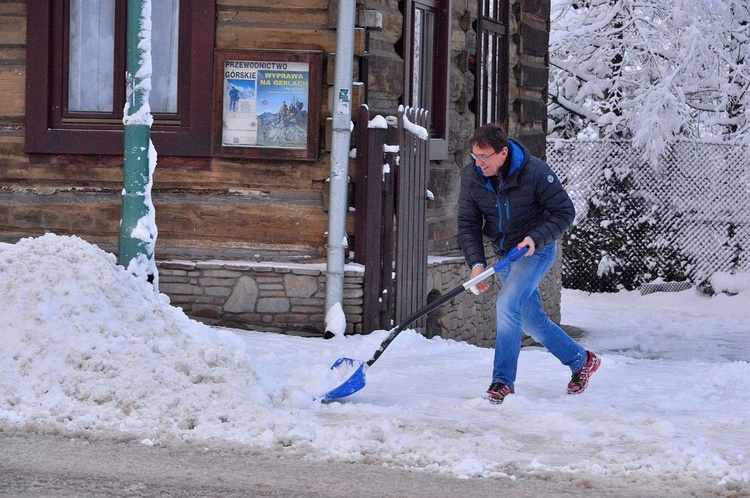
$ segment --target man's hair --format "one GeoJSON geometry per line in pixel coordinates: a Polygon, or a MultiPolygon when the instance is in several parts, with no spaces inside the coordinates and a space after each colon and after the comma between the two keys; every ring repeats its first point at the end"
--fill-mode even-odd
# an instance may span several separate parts
{"type": "Polygon", "coordinates": [[[501,125],[494,123],[490,123],[483,125],[475,131],[471,139],[470,143],[472,146],[476,145],[480,147],[492,147],[494,151],[501,151],[503,148],[508,146],[508,137],[501,125]]]}

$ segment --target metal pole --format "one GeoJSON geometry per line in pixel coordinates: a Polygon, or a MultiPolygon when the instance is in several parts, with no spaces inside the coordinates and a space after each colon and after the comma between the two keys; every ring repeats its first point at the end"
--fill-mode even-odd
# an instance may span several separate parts
{"type": "Polygon", "coordinates": [[[353,60],[354,30],[356,0],[339,0],[338,5],[339,9],[337,23],[337,41],[335,67],[334,96],[335,101],[333,106],[329,220],[327,249],[326,292],[326,313],[334,304],[342,302],[343,292],[345,252],[347,244],[346,239],[346,219],[348,208],[347,196],[349,156],[351,129],[351,103],[353,60]]]}
{"type": "Polygon", "coordinates": [[[151,206],[149,189],[151,177],[150,164],[150,128],[152,121],[148,100],[151,72],[150,50],[151,20],[150,3],[144,0],[128,0],[127,8],[126,101],[124,112],[124,187],[122,195],[122,208],[118,247],[118,263],[138,276],[143,276],[150,281],[154,280],[153,241],[143,235],[143,221],[149,218],[151,206]]]}

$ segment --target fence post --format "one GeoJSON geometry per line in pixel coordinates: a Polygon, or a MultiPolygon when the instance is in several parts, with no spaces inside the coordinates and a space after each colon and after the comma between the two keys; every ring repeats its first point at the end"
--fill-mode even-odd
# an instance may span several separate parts
{"type": "Polygon", "coordinates": [[[366,333],[384,327],[380,320],[383,291],[383,270],[385,266],[390,267],[389,259],[383,258],[384,246],[384,231],[389,224],[383,217],[383,178],[385,137],[386,129],[369,127],[369,111],[363,105],[358,113],[356,138],[357,154],[357,166],[355,188],[355,261],[365,265],[363,289],[363,316],[362,331],[366,333]]]}
{"type": "MultiPolygon", "coordinates": [[[[427,140],[423,140],[406,128],[404,122],[407,120],[418,126],[423,126],[427,118],[427,111],[410,108],[400,108],[398,116],[398,134],[400,157],[396,170],[396,215],[397,221],[396,250],[395,321],[401,321],[422,307],[426,304],[427,242],[427,222],[425,214],[425,208],[429,160],[429,148],[427,140]]],[[[414,328],[421,328],[425,326],[426,318],[422,317],[414,323],[414,328]]]]}

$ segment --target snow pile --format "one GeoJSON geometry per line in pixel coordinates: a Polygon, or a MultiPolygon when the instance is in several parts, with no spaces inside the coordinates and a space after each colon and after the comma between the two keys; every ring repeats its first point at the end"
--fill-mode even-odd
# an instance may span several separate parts
{"type": "Polygon", "coordinates": [[[710,283],[713,290],[718,293],[722,292],[732,294],[746,293],[750,292],[750,275],[746,274],[733,274],[726,272],[715,272],[710,279],[710,283]]]}
{"type": "Polygon", "coordinates": [[[280,386],[261,385],[244,341],[232,332],[210,328],[187,318],[182,311],[171,306],[166,295],[155,293],[152,286],[116,265],[115,258],[77,238],[46,235],[37,239],[26,239],[13,246],[5,245],[0,250],[0,308],[5,310],[0,321],[0,369],[5,373],[0,378],[0,420],[10,420],[19,424],[45,422],[69,431],[114,428],[125,431],[187,431],[209,424],[227,423],[246,411],[243,403],[270,407],[281,402],[280,386]]]}

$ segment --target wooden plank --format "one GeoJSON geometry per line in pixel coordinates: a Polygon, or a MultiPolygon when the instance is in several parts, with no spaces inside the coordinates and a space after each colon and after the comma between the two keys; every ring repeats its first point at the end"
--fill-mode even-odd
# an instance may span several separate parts
{"type": "Polygon", "coordinates": [[[63,194],[40,195],[28,192],[1,192],[0,197],[0,233],[7,234],[17,233],[32,235],[49,231],[63,235],[81,234],[89,235],[118,234],[120,215],[120,195],[115,193],[94,195],[90,193],[77,195],[63,194]]]}
{"type": "Polygon", "coordinates": [[[367,187],[367,169],[370,152],[369,129],[366,125],[369,120],[369,109],[363,106],[356,110],[357,124],[353,130],[354,146],[356,150],[356,157],[355,162],[356,166],[350,174],[354,184],[354,196],[353,203],[355,210],[354,253],[354,263],[367,264],[366,253],[368,220],[367,187]]]}
{"type": "Polygon", "coordinates": [[[26,0],[20,0],[14,1],[6,0],[0,3],[0,15],[22,15],[26,14],[26,0]]]}
{"type": "MultiPolygon", "coordinates": [[[[257,197],[230,195],[194,195],[153,193],[160,239],[192,240],[194,245],[214,246],[223,244],[234,246],[249,244],[320,246],[323,235],[327,229],[327,215],[317,203],[278,202],[257,197]]],[[[107,234],[117,236],[121,214],[121,191],[103,192],[54,192],[44,195],[32,192],[17,192],[1,191],[0,196],[0,231],[5,237],[9,234],[34,235],[48,231],[60,234],[101,237],[107,234]]]]}
{"type": "Polygon", "coordinates": [[[328,9],[329,5],[329,0],[286,0],[282,3],[273,4],[269,4],[268,0],[217,0],[217,7],[219,11],[230,10],[235,9],[240,10],[257,9],[269,11],[298,10],[321,9],[328,9]]]}
{"type": "Polygon", "coordinates": [[[25,69],[26,61],[26,51],[25,47],[15,46],[2,46],[0,49],[0,63],[4,66],[14,66],[25,69]]]}
{"type": "MultiPolygon", "coordinates": [[[[196,158],[158,157],[154,180],[156,189],[185,188],[198,189],[225,189],[266,191],[270,196],[274,190],[291,190],[310,193],[319,193],[324,180],[330,175],[330,157],[322,154],[317,162],[274,161],[271,165],[266,161],[248,161],[196,158]]],[[[0,153],[4,157],[0,164],[0,177],[3,182],[14,182],[52,186],[84,186],[106,188],[115,188],[122,183],[122,156],[87,156],[77,155],[35,156],[30,160],[23,150],[24,140],[22,136],[0,136],[0,153]]]]}
{"type": "Polygon", "coordinates": [[[311,50],[321,50],[325,52],[335,51],[336,41],[335,31],[323,29],[291,29],[256,27],[248,25],[222,25],[217,26],[216,43],[216,49],[241,49],[245,48],[262,49],[311,50]]]}
{"type": "MultiPolygon", "coordinates": [[[[307,28],[295,29],[268,27],[259,27],[246,24],[221,24],[217,27],[216,44],[216,49],[273,49],[296,50],[320,50],[324,52],[336,52],[336,34],[335,30],[307,28]]],[[[354,55],[362,57],[365,53],[366,30],[356,27],[354,35],[354,55]]]]}
{"type": "Polygon", "coordinates": [[[0,177],[8,181],[64,187],[121,188],[122,184],[122,170],[123,158],[119,156],[85,156],[81,155],[65,156],[56,155],[32,156],[22,155],[21,159],[28,162],[28,167],[21,169],[11,169],[0,163],[0,177]]]}
{"type": "Polygon", "coordinates": [[[382,204],[383,194],[383,149],[387,130],[367,127],[369,120],[369,112],[366,106],[360,106],[358,114],[358,126],[356,130],[357,164],[355,179],[356,188],[355,210],[356,214],[355,235],[355,257],[354,261],[366,265],[363,286],[363,330],[369,331],[381,328],[380,318],[381,312],[381,298],[385,290],[390,290],[382,286],[382,278],[384,265],[390,271],[390,261],[383,260],[383,229],[389,225],[383,217],[384,208],[382,204]]]}
{"type": "Polygon", "coordinates": [[[26,21],[24,17],[16,16],[0,16],[0,45],[24,45],[26,42],[26,21]]]}
{"type": "Polygon", "coordinates": [[[165,200],[162,196],[155,200],[157,226],[159,230],[159,234],[168,238],[183,238],[188,237],[193,240],[202,240],[212,243],[255,243],[303,245],[315,246],[320,244],[322,236],[327,229],[327,216],[319,206],[284,205],[274,204],[241,204],[234,198],[228,199],[222,204],[210,204],[185,203],[183,198],[165,200]]]}
{"type": "Polygon", "coordinates": [[[385,161],[389,166],[389,172],[384,175],[384,180],[382,196],[383,222],[381,256],[383,263],[381,269],[381,286],[383,293],[380,305],[380,327],[389,330],[393,324],[395,289],[393,277],[394,264],[394,243],[395,233],[394,229],[395,197],[395,171],[397,170],[398,156],[395,152],[387,152],[385,156],[385,161]]]}
{"type": "MultiPolygon", "coordinates": [[[[3,156],[3,159],[0,163],[0,173],[5,164],[5,161],[9,160],[20,163],[28,164],[28,160],[24,153],[23,147],[24,145],[24,139],[22,135],[18,134],[0,134],[0,156],[3,156]]],[[[4,178],[1,172],[0,174],[0,178],[4,178]]]]}
{"type": "Polygon", "coordinates": [[[26,69],[18,66],[0,66],[0,96],[0,117],[23,117],[25,114],[25,95],[26,73],[26,69]]]}
{"type": "Polygon", "coordinates": [[[312,28],[324,29],[328,29],[328,13],[326,9],[314,10],[310,9],[295,11],[290,11],[270,10],[266,8],[258,10],[244,10],[228,12],[222,12],[219,16],[220,25],[243,24],[250,25],[256,27],[275,27],[285,29],[312,28]]]}
{"type": "MultiPolygon", "coordinates": [[[[428,178],[428,154],[427,141],[422,140],[404,128],[402,115],[399,115],[398,131],[401,154],[400,161],[397,167],[397,250],[396,263],[396,321],[401,321],[415,312],[426,304],[427,230],[425,203],[428,178]]],[[[422,126],[425,121],[424,116],[409,107],[404,114],[411,122],[422,126]]],[[[423,316],[414,323],[415,328],[423,328],[427,320],[423,316]]]]}
{"type": "Polygon", "coordinates": [[[330,158],[326,155],[321,155],[317,162],[274,161],[270,163],[262,161],[247,161],[212,159],[210,168],[199,171],[187,171],[178,167],[162,167],[157,163],[155,182],[158,187],[175,187],[179,186],[245,189],[263,190],[290,189],[301,191],[319,191],[320,187],[319,183],[325,180],[330,174],[330,158]]]}

